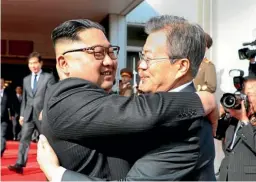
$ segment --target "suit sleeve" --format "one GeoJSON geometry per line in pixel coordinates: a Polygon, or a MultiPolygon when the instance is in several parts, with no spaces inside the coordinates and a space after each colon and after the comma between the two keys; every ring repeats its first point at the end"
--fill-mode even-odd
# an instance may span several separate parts
{"type": "Polygon", "coordinates": [[[247,147],[252,148],[250,149],[256,153],[256,126],[254,126],[250,123],[247,124],[247,125],[242,128],[241,138],[247,146],[247,147]]]}
{"type": "Polygon", "coordinates": [[[26,104],[26,96],[27,92],[26,94],[25,83],[25,77],[23,80],[23,88],[22,99],[20,111],[20,116],[24,117],[24,112],[26,104]]]}
{"type": "Polygon", "coordinates": [[[216,91],[217,83],[216,77],[216,73],[215,66],[213,64],[209,64],[208,63],[207,68],[205,71],[205,79],[204,81],[207,87],[206,91],[213,93],[216,91]]]}
{"type": "Polygon", "coordinates": [[[47,84],[47,88],[48,88],[52,85],[56,83],[56,81],[53,75],[54,74],[50,74],[50,76],[49,80],[47,84]]]}
{"type": "Polygon", "coordinates": [[[137,97],[125,97],[113,94],[114,95],[109,95],[101,89],[88,91],[86,92],[77,90],[70,95],[67,93],[58,95],[58,97],[50,100],[47,107],[47,113],[48,121],[52,130],[56,137],[66,140],[83,141],[91,137],[101,137],[122,135],[131,134],[142,133],[158,127],[166,127],[175,129],[181,122],[204,116],[204,110],[199,96],[195,93],[159,93],[148,95],[141,95],[137,97]]]}

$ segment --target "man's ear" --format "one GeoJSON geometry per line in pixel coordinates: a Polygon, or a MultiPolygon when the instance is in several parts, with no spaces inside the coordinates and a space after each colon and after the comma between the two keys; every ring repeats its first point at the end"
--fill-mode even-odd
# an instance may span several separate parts
{"type": "Polygon", "coordinates": [[[59,70],[58,71],[58,72],[62,72],[58,74],[62,74],[61,73],[63,74],[64,72],[64,74],[68,76],[69,74],[68,66],[68,62],[67,61],[63,55],[61,55],[57,57],[57,65],[56,65],[59,70]]]}
{"type": "Polygon", "coordinates": [[[181,59],[176,62],[176,63],[178,67],[178,77],[181,77],[187,74],[190,69],[190,61],[187,59],[181,59]]]}

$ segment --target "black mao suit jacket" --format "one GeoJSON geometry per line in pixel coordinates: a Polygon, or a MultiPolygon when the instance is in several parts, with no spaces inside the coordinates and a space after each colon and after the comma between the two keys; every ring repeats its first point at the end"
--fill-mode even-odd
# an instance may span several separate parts
{"type": "Polygon", "coordinates": [[[200,152],[200,131],[202,127],[204,113],[200,98],[194,93],[159,93],[152,95],[141,95],[137,97],[128,98],[116,95],[110,95],[100,88],[90,82],[80,79],[74,78],[70,78],[59,82],[50,89],[47,95],[43,113],[42,132],[48,139],[51,145],[55,151],[60,161],[60,165],[68,169],[64,174],[62,180],[96,180],[99,178],[107,180],[123,179],[132,180],[152,180],[159,179],[173,180],[171,179],[184,180],[189,179],[189,176],[193,176],[193,170],[198,163],[200,152]],[[109,157],[118,161],[113,165],[109,165],[109,157]],[[129,167],[135,163],[135,164],[126,178],[129,167]],[[180,170],[180,175],[172,175],[176,170],[180,170]],[[113,174],[113,170],[118,171],[120,175],[113,174]],[[169,171],[167,176],[164,174],[166,169],[169,171]],[[78,172],[87,175],[87,177],[82,175],[74,172],[78,172]],[[154,176],[158,178],[151,178],[154,176]]]}

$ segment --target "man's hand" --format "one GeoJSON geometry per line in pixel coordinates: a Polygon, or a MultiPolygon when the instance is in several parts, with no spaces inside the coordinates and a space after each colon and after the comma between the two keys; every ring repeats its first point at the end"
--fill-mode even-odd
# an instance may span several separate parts
{"type": "Polygon", "coordinates": [[[57,156],[52,148],[48,142],[48,141],[44,135],[40,135],[37,148],[37,161],[39,164],[40,168],[44,173],[49,181],[51,181],[53,176],[60,165],[59,166],[59,162],[57,156]]]}
{"type": "Polygon", "coordinates": [[[201,100],[205,113],[205,114],[210,121],[212,126],[213,132],[213,136],[217,135],[216,134],[218,123],[219,113],[216,101],[214,95],[210,93],[205,91],[200,91],[202,92],[197,92],[201,100]]]}
{"type": "Polygon", "coordinates": [[[22,126],[24,121],[24,117],[20,116],[19,121],[20,125],[22,126]]]}
{"type": "Polygon", "coordinates": [[[233,118],[234,117],[240,121],[248,123],[246,122],[250,122],[249,121],[246,110],[244,105],[244,101],[242,101],[241,104],[241,109],[237,110],[238,109],[227,109],[227,110],[230,114],[233,118]]]}

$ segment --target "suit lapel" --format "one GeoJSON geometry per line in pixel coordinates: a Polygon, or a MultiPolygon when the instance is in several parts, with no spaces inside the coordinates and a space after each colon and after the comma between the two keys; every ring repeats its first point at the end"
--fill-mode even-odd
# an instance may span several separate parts
{"type": "Polygon", "coordinates": [[[28,82],[26,84],[28,92],[31,96],[33,96],[32,87],[31,89],[31,84],[32,74],[30,74],[26,82],[28,82]]]}

